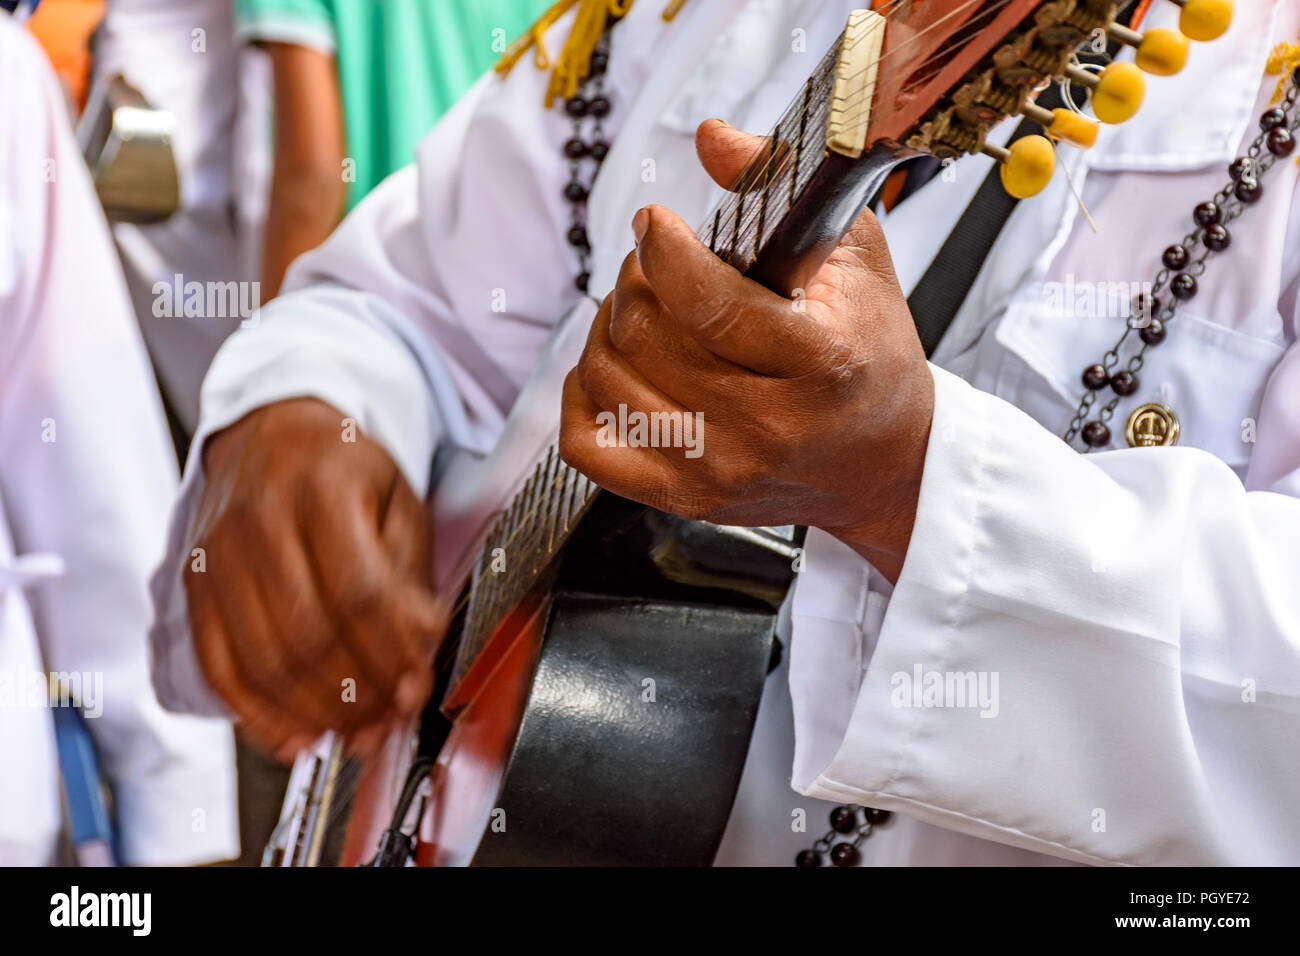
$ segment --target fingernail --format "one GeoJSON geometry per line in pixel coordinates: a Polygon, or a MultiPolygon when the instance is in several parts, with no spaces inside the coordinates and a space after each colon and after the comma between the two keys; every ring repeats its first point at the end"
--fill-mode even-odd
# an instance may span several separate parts
{"type": "Polygon", "coordinates": [[[632,228],[637,246],[639,246],[648,228],[650,216],[647,209],[643,207],[636,213],[632,222],[632,228]]]}

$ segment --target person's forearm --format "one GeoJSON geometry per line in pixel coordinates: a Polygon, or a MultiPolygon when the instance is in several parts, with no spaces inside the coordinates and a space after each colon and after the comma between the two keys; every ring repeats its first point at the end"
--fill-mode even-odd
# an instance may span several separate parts
{"type": "Polygon", "coordinates": [[[342,164],[346,151],[341,100],[334,58],[326,52],[292,44],[270,43],[264,45],[272,64],[275,110],[275,158],[264,242],[261,297],[266,302],[278,293],[288,266],[297,256],[319,245],[330,234],[344,214],[348,189],[342,175],[342,164]]]}
{"type": "Polygon", "coordinates": [[[346,185],[336,171],[320,169],[305,171],[284,166],[277,162],[267,216],[261,277],[261,294],[264,301],[277,296],[289,264],[301,254],[317,246],[331,233],[342,217],[346,200],[346,185]]]}

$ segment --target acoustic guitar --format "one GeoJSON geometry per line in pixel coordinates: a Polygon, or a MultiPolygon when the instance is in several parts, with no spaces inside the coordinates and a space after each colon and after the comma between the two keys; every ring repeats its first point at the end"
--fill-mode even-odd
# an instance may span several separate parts
{"type": "MultiPolygon", "coordinates": [[[[684,520],[605,493],[562,461],[556,449],[561,383],[581,352],[595,307],[588,303],[557,326],[494,451],[486,459],[460,458],[447,467],[435,489],[435,587],[457,610],[435,664],[438,685],[425,715],[366,763],[345,757],[341,742],[329,734],[296,763],[280,822],[263,860],[270,865],[707,865],[713,860],[734,800],[764,682],[778,650],[774,620],[800,562],[800,531],[791,527],[739,528],[684,520]]],[[[948,160],[980,151],[1002,164],[1002,184],[1018,198],[1035,195],[1052,177],[1058,142],[1091,147],[1099,124],[1076,110],[1041,108],[1034,100],[1054,81],[1090,91],[1093,114],[1103,122],[1122,122],[1139,110],[1146,73],[1169,74],[1183,67],[1191,37],[1211,39],[1227,29],[1231,0],[1182,0],[1182,29],[1137,33],[1115,21],[1122,5],[1110,0],[894,0],[851,15],[844,31],[801,88],[740,183],[706,219],[698,237],[733,267],[785,297],[802,288],[897,167],[921,155],[948,160]],[[1136,63],[1117,61],[1101,70],[1080,66],[1075,53],[1107,39],[1136,47],[1136,63]],[[1017,113],[1039,122],[1044,132],[998,147],[987,138],[997,123],[1017,113]]]]}

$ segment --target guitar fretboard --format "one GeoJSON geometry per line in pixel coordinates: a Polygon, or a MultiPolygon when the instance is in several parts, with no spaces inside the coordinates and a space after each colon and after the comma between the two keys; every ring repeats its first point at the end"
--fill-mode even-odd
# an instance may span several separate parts
{"type": "Polygon", "coordinates": [[[754,159],[710,215],[696,235],[717,255],[742,272],[748,270],[813,177],[825,156],[828,120],[835,104],[832,92],[844,37],[842,33],[768,136],[766,146],[754,159]]]}

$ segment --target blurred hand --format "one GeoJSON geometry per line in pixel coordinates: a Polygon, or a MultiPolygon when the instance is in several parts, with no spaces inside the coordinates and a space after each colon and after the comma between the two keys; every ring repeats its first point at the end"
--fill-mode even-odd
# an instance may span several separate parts
{"type": "MultiPolygon", "coordinates": [[[[607,490],[689,518],[739,525],[807,524],[825,529],[850,545],[893,581],[901,569],[913,526],[933,408],[933,381],[878,222],[868,210],[795,302],[774,294],[717,259],[674,212],[653,205],[638,212],[632,226],[638,242],[594,320],[584,354],[565,382],[561,447],[564,458],[607,490]],[[695,458],[681,447],[611,447],[607,413],[617,413],[621,404],[631,412],[702,415],[704,440],[695,458]]],[[[701,124],[696,143],[703,165],[720,185],[735,183],[753,153],[767,143],[715,120],[701,124]]]]}
{"type": "Polygon", "coordinates": [[[205,549],[203,572],[186,571],[185,584],[198,659],[209,682],[239,717],[253,741],[285,761],[326,730],[342,731],[359,751],[372,750],[395,722],[418,711],[431,692],[431,660],[445,621],[430,588],[430,516],[386,451],[358,430],[345,442],[344,414],[315,399],[295,399],[262,407],[209,439],[203,451],[206,479],[193,546],[205,549]]]}

